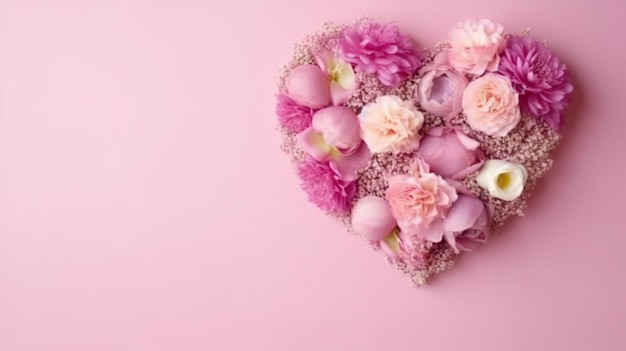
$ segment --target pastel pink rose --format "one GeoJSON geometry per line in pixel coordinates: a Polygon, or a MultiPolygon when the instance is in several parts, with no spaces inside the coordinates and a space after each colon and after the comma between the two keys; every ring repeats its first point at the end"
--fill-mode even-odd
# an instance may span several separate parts
{"type": "Polygon", "coordinates": [[[485,162],[485,156],[478,142],[452,127],[436,127],[430,129],[422,139],[420,148],[417,150],[417,154],[429,165],[430,171],[440,175],[443,177],[459,180],[479,170],[485,162]]]}
{"type": "Polygon", "coordinates": [[[428,165],[418,158],[411,175],[396,175],[388,178],[389,186],[385,193],[386,198],[402,232],[408,235],[417,235],[422,239],[434,242],[441,242],[443,235],[443,222],[449,209],[458,197],[456,189],[445,181],[441,176],[429,172],[428,165]]]}
{"type": "Polygon", "coordinates": [[[423,68],[420,73],[426,72],[422,78],[416,90],[416,99],[424,110],[435,116],[442,117],[445,119],[449,119],[459,114],[462,110],[462,99],[463,91],[468,83],[468,78],[463,74],[453,69],[447,62],[447,52],[442,52],[436,56],[433,63],[423,68]]]}
{"type": "Polygon", "coordinates": [[[314,109],[318,109],[329,105],[331,101],[330,80],[328,76],[317,65],[306,64],[294,68],[285,79],[285,85],[288,96],[301,105],[314,109]]]}
{"type": "Polygon", "coordinates": [[[477,75],[481,75],[486,71],[492,72],[497,70],[500,58],[499,54],[504,50],[506,42],[506,38],[503,26],[501,24],[492,22],[486,19],[480,19],[478,20],[468,20],[459,24],[450,30],[448,39],[450,46],[448,60],[451,66],[461,72],[477,75]]]}
{"type": "Polygon", "coordinates": [[[463,110],[467,118],[467,122],[472,129],[483,132],[489,135],[499,137],[505,136],[516,127],[521,118],[518,93],[515,91],[509,78],[495,73],[489,73],[469,83],[463,94],[463,110]]]}
{"type": "Polygon", "coordinates": [[[471,195],[460,194],[457,200],[450,209],[443,223],[444,235],[445,240],[457,254],[461,251],[474,251],[478,245],[487,241],[489,234],[489,217],[487,208],[482,201],[471,195]]]}
{"type": "Polygon", "coordinates": [[[376,241],[381,240],[391,234],[397,223],[391,212],[389,205],[384,199],[371,195],[359,199],[352,209],[352,217],[351,221],[353,229],[363,237],[368,240],[376,241]]]}
{"type": "Polygon", "coordinates": [[[405,101],[396,96],[390,95],[378,97],[375,102],[368,104],[364,106],[359,116],[361,131],[361,137],[368,146],[372,153],[381,153],[390,152],[394,153],[411,152],[418,148],[421,136],[419,132],[424,122],[424,117],[422,113],[418,111],[412,101],[405,101]]]}

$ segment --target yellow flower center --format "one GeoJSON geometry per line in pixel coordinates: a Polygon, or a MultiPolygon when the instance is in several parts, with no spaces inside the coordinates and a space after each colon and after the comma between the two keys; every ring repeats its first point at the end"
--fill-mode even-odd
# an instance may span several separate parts
{"type": "Polygon", "coordinates": [[[509,187],[510,186],[512,182],[512,178],[510,173],[509,172],[505,172],[498,175],[496,182],[497,186],[501,189],[505,189],[509,187]]]}

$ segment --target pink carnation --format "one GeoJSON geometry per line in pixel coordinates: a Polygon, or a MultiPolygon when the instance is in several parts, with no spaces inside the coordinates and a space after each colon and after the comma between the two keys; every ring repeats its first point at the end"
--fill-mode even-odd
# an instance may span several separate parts
{"type": "Polygon", "coordinates": [[[337,43],[342,57],[344,61],[354,64],[360,69],[370,74],[376,74],[383,84],[389,86],[395,86],[413,74],[421,64],[424,54],[416,50],[409,36],[400,34],[398,27],[392,24],[367,23],[360,28],[344,30],[343,36],[339,38],[337,43]]]}
{"type": "Polygon", "coordinates": [[[329,213],[340,214],[347,212],[352,199],[356,191],[356,185],[354,181],[347,181],[340,175],[333,162],[320,162],[309,156],[307,156],[297,167],[297,173],[302,182],[300,187],[308,194],[308,200],[316,205],[321,209],[329,213]]]}
{"type": "Polygon", "coordinates": [[[450,49],[448,57],[449,63],[452,67],[461,72],[477,75],[481,75],[486,71],[492,72],[497,70],[500,58],[499,54],[503,51],[506,41],[504,29],[501,24],[492,22],[486,19],[468,20],[459,24],[450,31],[449,36],[450,49]]]}
{"type": "Polygon", "coordinates": [[[455,188],[446,182],[442,177],[429,172],[428,166],[422,160],[418,160],[412,175],[395,175],[388,179],[389,187],[386,191],[385,196],[388,202],[401,230],[408,235],[417,234],[420,238],[436,242],[441,242],[443,235],[443,222],[449,209],[456,200],[458,196],[455,188]]]}
{"type": "Polygon", "coordinates": [[[277,97],[276,113],[279,119],[280,125],[291,133],[300,133],[311,125],[312,121],[312,117],[314,110],[308,107],[299,104],[285,94],[279,94],[277,97]]]}

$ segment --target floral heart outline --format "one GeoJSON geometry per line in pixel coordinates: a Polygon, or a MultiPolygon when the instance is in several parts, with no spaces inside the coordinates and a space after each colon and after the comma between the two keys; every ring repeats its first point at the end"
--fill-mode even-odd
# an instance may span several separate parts
{"type": "Polygon", "coordinates": [[[423,286],[431,276],[452,267],[459,254],[474,250],[491,236],[498,234],[511,215],[521,216],[535,186],[553,164],[551,153],[560,141],[563,112],[571,100],[572,86],[566,66],[542,43],[531,37],[527,30],[516,36],[505,31],[502,25],[485,19],[472,19],[459,23],[450,30],[448,40],[430,49],[418,50],[412,38],[401,33],[395,24],[380,24],[369,18],[361,18],[348,25],[337,25],[331,22],[296,45],[292,59],[282,68],[279,78],[276,112],[282,137],[281,147],[289,156],[309,200],[328,214],[344,222],[347,228],[369,242],[373,248],[384,253],[388,262],[407,275],[416,286],[423,286]]]}

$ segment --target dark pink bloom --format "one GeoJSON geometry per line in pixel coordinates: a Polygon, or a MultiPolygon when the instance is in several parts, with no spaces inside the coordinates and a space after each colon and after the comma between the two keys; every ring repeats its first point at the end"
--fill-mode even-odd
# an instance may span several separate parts
{"type": "Polygon", "coordinates": [[[545,120],[557,132],[562,124],[563,111],[570,101],[573,89],[566,66],[544,45],[529,37],[518,37],[514,36],[507,40],[506,47],[501,56],[498,72],[510,78],[514,87],[519,94],[520,107],[523,112],[539,119],[545,120]]]}
{"type": "Polygon", "coordinates": [[[316,205],[321,209],[327,212],[337,214],[343,214],[347,212],[352,199],[356,191],[356,185],[354,181],[348,181],[344,179],[338,171],[333,161],[327,162],[320,162],[307,155],[304,160],[297,166],[297,173],[301,180],[301,188],[308,194],[308,200],[316,205]]]}
{"type": "Polygon", "coordinates": [[[393,24],[365,23],[362,27],[355,29],[346,29],[338,40],[339,51],[343,60],[370,74],[376,74],[381,82],[388,86],[395,86],[414,73],[421,64],[424,55],[415,48],[409,36],[400,34],[398,27],[393,24]]]}
{"type": "Polygon", "coordinates": [[[279,119],[280,125],[292,133],[299,133],[311,126],[314,110],[310,108],[299,104],[285,94],[279,94],[277,97],[276,113],[279,119]]]}

